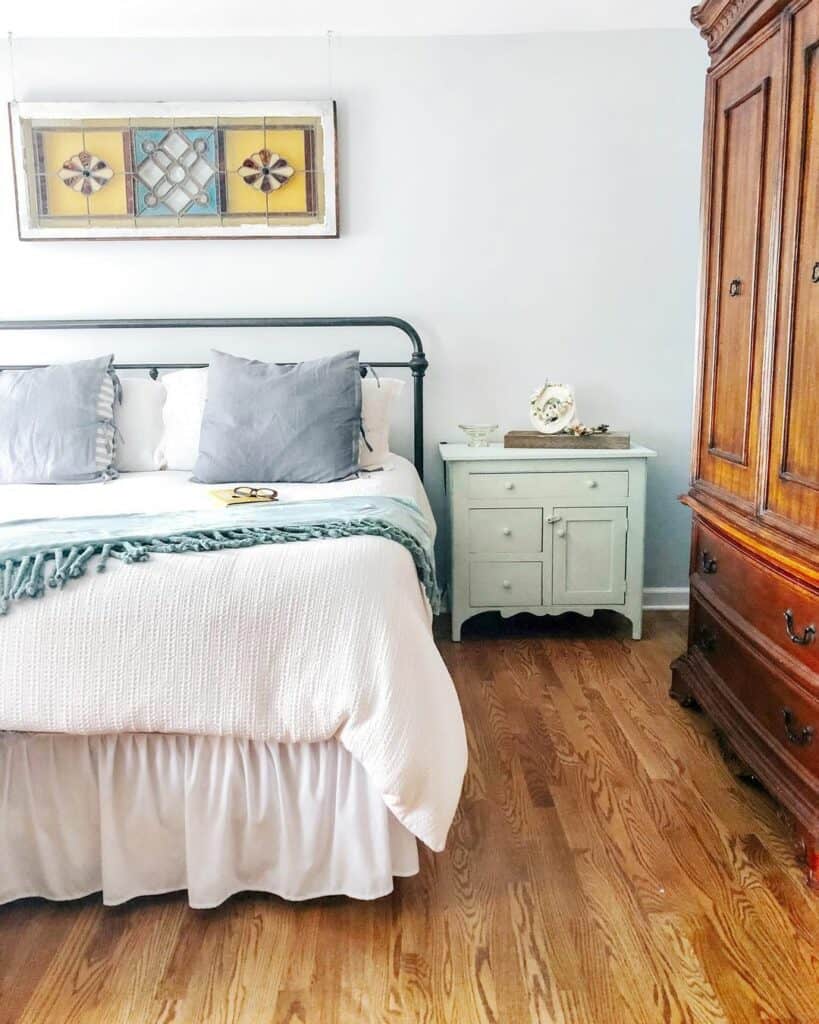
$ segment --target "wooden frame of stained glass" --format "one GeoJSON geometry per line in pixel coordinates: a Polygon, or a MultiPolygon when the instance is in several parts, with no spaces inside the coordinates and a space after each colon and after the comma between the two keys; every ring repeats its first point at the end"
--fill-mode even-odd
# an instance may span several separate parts
{"type": "Polygon", "coordinates": [[[290,102],[238,103],[15,103],[9,104],[19,233],[21,240],[82,239],[338,237],[336,110],[334,101],[290,102]]]}

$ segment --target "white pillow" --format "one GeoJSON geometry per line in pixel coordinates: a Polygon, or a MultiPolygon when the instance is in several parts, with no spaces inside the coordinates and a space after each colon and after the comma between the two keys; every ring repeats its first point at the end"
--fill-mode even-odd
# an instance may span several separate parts
{"type": "Polygon", "coordinates": [[[163,414],[163,431],[159,447],[162,463],[167,469],[192,471],[198,457],[201,426],[207,394],[207,368],[177,370],[164,376],[163,380],[167,393],[163,414]]]}
{"type": "Polygon", "coordinates": [[[118,432],[114,465],[120,472],[134,472],[153,471],[163,467],[157,451],[163,430],[162,412],[167,390],[162,383],[148,378],[120,378],[122,390],[122,401],[114,405],[114,422],[118,432]]]}
{"type": "MultiPolygon", "coordinates": [[[[207,393],[207,368],[179,370],[165,375],[163,379],[167,392],[163,415],[164,429],[159,448],[163,466],[170,470],[193,470],[199,451],[199,440],[207,393]]],[[[359,461],[362,468],[375,468],[383,465],[390,452],[389,443],[390,420],[395,401],[402,392],[405,381],[392,378],[368,378],[362,379],[362,424],[367,443],[361,437],[359,461]]]]}
{"type": "Polygon", "coordinates": [[[374,379],[369,376],[362,380],[362,425],[365,437],[361,437],[359,461],[362,468],[375,468],[383,465],[390,452],[389,439],[391,414],[397,399],[403,391],[405,382],[399,379],[387,378],[374,379]]]}

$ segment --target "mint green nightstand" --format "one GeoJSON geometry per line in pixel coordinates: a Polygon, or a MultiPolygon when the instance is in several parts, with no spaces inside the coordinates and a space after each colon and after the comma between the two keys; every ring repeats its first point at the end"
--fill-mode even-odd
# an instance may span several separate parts
{"type": "Polygon", "coordinates": [[[617,610],[631,621],[633,639],[640,639],[642,627],[644,541],[647,460],[657,453],[640,445],[621,450],[506,449],[499,445],[479,448],[457,443],[440,443],[439,449],[445,468],[451,527],[452,577],[450,591],[453,640],[460,641],[462,623],[482,611],[497,610],[505,617],[524,611],[549,616],[572,610],[590,617],[595,609],[617,610]]]}

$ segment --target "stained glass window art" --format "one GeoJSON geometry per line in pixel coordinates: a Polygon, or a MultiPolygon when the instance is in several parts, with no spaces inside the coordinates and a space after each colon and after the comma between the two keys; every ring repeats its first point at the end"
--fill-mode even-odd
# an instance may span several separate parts
{"type": "Polygon", "coordinates": [[[11,104],[11,115],[19,230],[21,239],[185,237],[338,237],[335,103],[330,102],[195,104],[11,104]]]}

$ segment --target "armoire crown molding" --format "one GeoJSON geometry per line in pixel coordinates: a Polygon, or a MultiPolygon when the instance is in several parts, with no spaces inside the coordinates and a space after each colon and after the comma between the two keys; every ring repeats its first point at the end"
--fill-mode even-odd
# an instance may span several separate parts
{"type": "Polygon", "coordinates": [[[788,0],[704,0],[691,10],[691,19],[707,43],[709,52],[712,56],[721,55],[720,51],[725,47],[726,52],[734,48],[748,36],[778,14],[785,7],[788,0]]]}

